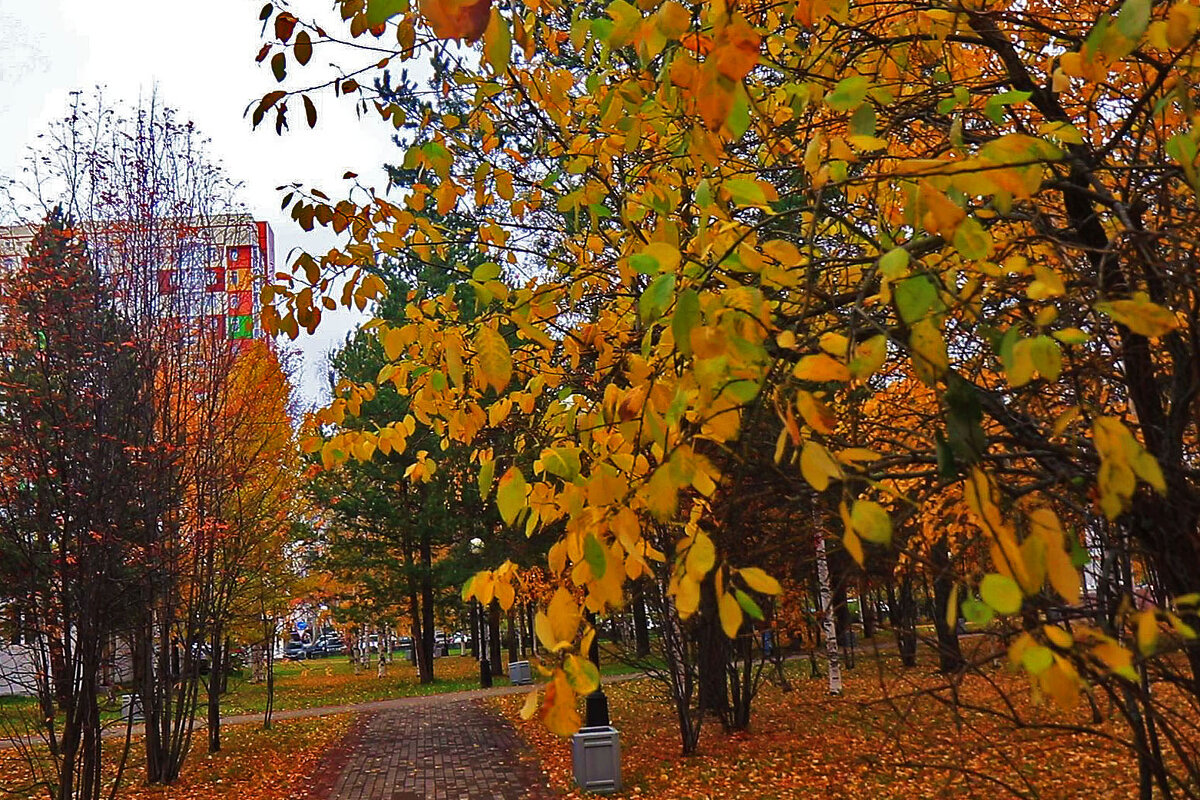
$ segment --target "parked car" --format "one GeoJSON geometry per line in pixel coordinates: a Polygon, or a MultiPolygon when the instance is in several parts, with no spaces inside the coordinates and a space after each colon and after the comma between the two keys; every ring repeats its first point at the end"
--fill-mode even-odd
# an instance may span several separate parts
{"type": "Polygon", "coordinates": [[[312,644],[307,646],[307,658],[315,658],[329,656],[338,654],[344,651],[344,644],[340,638],[336,633],[324,633],[317,638],[312,644]]]}
{"type": "Polygon", "coordinates": [[[308,647],[305,643],[298,639],[293,639],[286,643],[283,649],[283,658],[290,660],[305,660],[308,656],[308,647]]]}

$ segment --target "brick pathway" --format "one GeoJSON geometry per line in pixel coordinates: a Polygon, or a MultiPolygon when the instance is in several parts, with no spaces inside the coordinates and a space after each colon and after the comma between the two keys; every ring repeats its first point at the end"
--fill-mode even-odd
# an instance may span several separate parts
{"type": "Polygon", "coordinates": [[[427,702],[375,711],[360,718],[342,746],[331,751],[318,769],[319,780],[312,800],[539,800],[554,797],[543,772],[514,729],[496,713],[476,700],[452,700],[428,698],[427,702]]]}

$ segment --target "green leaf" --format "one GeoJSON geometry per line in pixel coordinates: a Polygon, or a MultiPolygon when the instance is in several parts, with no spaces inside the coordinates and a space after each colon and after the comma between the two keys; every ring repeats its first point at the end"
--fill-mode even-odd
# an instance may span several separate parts
{"type": "Polygon", "coordinates": [[[734,140],[740,139],[747,131],[751,123],[750,106],[744,90],[739,90],[736,95],[726,121],[727,126],[734,140]]]}
{"type": "Polygon", "coordinates": [[[596,579],[602,578],[606,572],[607,561],[603,546],[593,533],[589,532],[584,539],[584,558],[596,579]]]}
{"type": "Polygon", "coordinates": [[[652,255],[645,253],[641,253],[630,256],[629,261],[630,266],[637,272],[641,274],[653,275],[660,272],[660,266],[658,260],[652,255]]]}
{"type": "Polygon", "coordinates": [[[865,500],[856,500],[851,511],[851,524],[853,528],[862,538],[875,543],[887,545],[891,542],[892,534],[892,527],[890,518],[884,508],[873,501],[865,500]]]}
{"type": "Polygon", "coordinates": [[[894,295],[899,313],[905,323],[910,324],[924,317],[938,299],[937,288],[927,275],[918,275],[907,279],[897,284],[894,290],[894,295]]]}
{"type": "Polygon", "coordinates": [[[512,46],[512,34],[508,20],[503,17],[494,6],[484,35],[484,43],[483,48],[485,61],[492,68],[493,74],[500,75],[507,70],[511,60],[512,46]]]}
{"type": "Polygon", "coordinates": [[[394,16],[408,10],[409,6],[408,0],[367,0],[366,17],[369,27],[376,27],[394,16]]]}
{"type": "Polygon", "coordinates": [[[567,447],[555,447],[544,450],[541,455],[542,464],[546,471],[568,481],[572,480],[579,475],[581,468],[579,449],[567,447]]]}
{"type": "Polygon", "coordinates": [[[885,277],[894,280],[907,274],[910,257],[907,251],[903,248],[894,248],[882,256],[879,261],[879,269],[885,277]]]}
{"type": "Polygon", "coordinates": [[[761,609],[752,597],[740,589],[735,589],[734,594],[738,604],[748,616],[760,621],[764,619],[764,615],[761,609]]]}
{"type": "Polygon", "coordinates": [[[971,623],[978,626],[985,626],[991,622],[994,617],[994,612],[992,608],[984,603],[973,598],[969,598],[962,603],[962,609],[964,617],[971,623]]]}
{"type": "Polygon", "coordinates": [[[573,654],[565,660],[563,668],[569,685],[578,695],[585,695],[594,691],[599,686],[600,678],[598,669],[591,661],[573,654]]]}
{"type": "Polygon", "coordinates": [[[692,289],[686,289],[678,295],[672,321],[672,332],[674,337],[676,351],[690,356],[692,350],[690,340],[690,333],[700,321],[700,309],[698,293],[692,289]]]}
{"type": "Polygon", "coordinates": [[[1016,581],[1009,577],[998,573],[990,573],[985,575],[980,585],[980,594],[984,602],[998,613],[1008,615],[1015,614],[1020,610],[1022,602],[1022,592],[1016,581]]]}
{"type": "Polygon", "coordinates": [[[500,480],[497,492],[497,506],[505,523],[509,525],[514,524],[519,514],[525,508],[526,496],[528,486],[520,469],[514,466],[510,468],[500,480]]]}
{"type": "Polygon", "coordinates": [[[652,322],[660,318],[667,308],[673,296],[676,279],[674,274],[664,274],[658,276],[646,289],[639,300],[639,312],[643,321],[652,322]]]}
{"type": "Polygon", "coordinates": [[[1004,123],[1003,112],[1003,107],[1023,103],[1031,97],[1032,93],[1027,91],[1009,90],[990,97],[986,102],[984,112],[995,124],[1000,125],[1004,123]]]}
{"type": "Polygon", "coordinates": [[[876,113],[874,107],[869,104],[862,104],[854,112],[849,123],[850,135],[857,136],[875,137],[876,132],[876,113]]]}
{"type": "Polygon", "coordinates": [[[1030,674],[1037,675],[1049,668],[1053,662],[1053,652],[1048,648],[1041,645],[1033,645],[1025,648],[1021,655],[1022,664],[1030,674]]]}
{"type": "Polygon", "coordinates": [[[478,265],[471,274],[473,279],[482,283],[498,278],[501,274],[501,270],[498,264],[491,262],[486,262],[478,265]]]}
{"type": "Polygon", "coordinates": [[[731,198],[736,204],[745,206],[766,204],[766,197],[761,186],[755,180],[747,178],[736,178],[725,181],[722,185],[729,193],[731,198]]]}
{"type": "Polygon", "coordinates": [[[863,76],[853,76],[840,80],[826,97],[826,104],[835,111],[850,111],[856,109],[862,102],[871,86],[867,78],[863,76]]]}
{"type": "Polygon", "coordinates": [[[482,464],[478,478],[478,484],[481,500],[486,500],[490,493],[494,475],[495,461],[489,460],[482,464]]]}
{"type": "Polygon", "coordinates": [[[956,228],[953,237],[953,245],[963,258],[974,260],[980,260],[985,258],[990,254],[993,244],[992,237],[974,217],[967,217],[956,228]]]}
{"type": "Polygon", "coordinates": [[[1116,19],[1117,30],[1126,38],[1135,41],[1139,40],[1150,24],[1152,0],[1126,0],[1121,9],[1116,19]]]}

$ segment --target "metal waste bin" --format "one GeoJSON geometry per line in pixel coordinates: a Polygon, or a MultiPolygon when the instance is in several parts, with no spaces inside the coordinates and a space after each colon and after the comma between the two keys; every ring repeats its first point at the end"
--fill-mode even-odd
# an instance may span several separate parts
{"type": "Polygon", "coordinates": [[[518,661],[514,662],[509,662],[508,667],[510,682],[515,685],[527,685],[532,684],[532,676],[530,663],[527,661],[518,661]]]}
{"type": "Polygon", "coordinates": [[[121,718],[127,721],[138,722],[145,721],[140,698],[136,695],[122,695],[122,699],[121,718]]]}
{"type": "Polygon", "coordinates": [[[573,771],[576,782],[584,791],[604,793],[619,791],[621,787],[620,752],[619,732],[611,726],[581,728],[572,738],[573,771]]]}

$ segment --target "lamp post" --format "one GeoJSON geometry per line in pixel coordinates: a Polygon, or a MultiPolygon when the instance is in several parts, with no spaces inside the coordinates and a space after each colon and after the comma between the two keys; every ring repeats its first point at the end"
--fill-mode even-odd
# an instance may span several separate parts
{"type": "MultiPolygon", "coordinates": [[[[477,598],[471,601],[477,604],[479,609],[477,616],[479,624],[476,632],[480,659],[480,682],[481,688],[491,688],[493,684],[490,664],[488,656],[486,610],[477,598]]],[[[477,537],[470,540],[469,547],[472,554],[478,556],[482,551],[485,543],[477,537]]]]}
{"type": "MultiPolygon", "coordinates": [[[[602,690],[602,686],[598,684],[596,689],[586,697],[586,704],[585,727],[595,727],[610,726],[610,721],[607,697],[602,690]]],[[[593,638],[587,656],[599,670],[599,637],[598,632],[593,638]]],[[[596,615],[591,612],[587,612],[587,621],[595,628],[597,620],[596,615]]]]}

